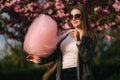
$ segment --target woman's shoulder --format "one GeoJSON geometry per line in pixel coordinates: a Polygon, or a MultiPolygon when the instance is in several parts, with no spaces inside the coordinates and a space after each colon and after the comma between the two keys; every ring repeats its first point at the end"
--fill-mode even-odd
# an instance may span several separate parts
{"type": "Polygon", "coordinates": [[[65,30],[60,30],[58,34],[59,40],[60,41],[61,40],[70,33],[70,29],[68,30],[67,30],[63,29],[65,30]]]}
{"type": "Polygon", "coordinates": [[[84,45],[85,43],[87,47],[88,45],[92,47],[93,48],[97,47],[96,46],[96,40],[92,39],[91,37],[83,35],[85,36],[82,37],[82,41],[84,45]]]}
{"type": "Polygon", "coordinates": [[[92,39],[88,36],[84,35],[82,36],[82,40],[87,40],[92,39]]]}
{"type": "Polygon", "coordinates": [[[66,33],[70,31],[70,29],[59,29],[58,33],[60,34],[58,35],[66,33]]]}
{"type": "Polygon", "coordinates": [[[84,35],[82,37],[82,42],[85,43],[93,43],[93,39],[91,37],[84,35]]]}

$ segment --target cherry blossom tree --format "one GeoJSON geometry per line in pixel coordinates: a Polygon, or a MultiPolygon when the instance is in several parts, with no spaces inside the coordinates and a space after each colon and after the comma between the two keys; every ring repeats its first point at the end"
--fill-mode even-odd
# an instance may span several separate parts
{"type": "MultiPolygon", "coordinates": [[[[120,0],[0,0],[0,34],[2,34],[6,36],[6,38],[9,38],[17,40],[23,42],[24,40],[25,35],[32,21],[42,13],[48,14],[49,15],[53,18],[55,19],[59,26],[59,28],[64,27],[62,28],[66,28],[69,26],[65,23],[67,23],[67,18],[69,9],[74,5],[80,4],[84,4],[88,15],[91,27],[92,28],[93,28],[97,36],[98,44],[97,50],[98,54],[98,57],[100,52],[101,54],[104,50],[108,51],[110,51],[105,49],[109,49],[111,43],[116,41],[116,42],[120,44],[119,42],[120,40],[120,0]],[[106,45],[103,44],[105,43],[106,45]]],[[[117,58],[119,58],[118,56],[117,58]]]]}
{"type": "Polygon", "coordinates": [[[18,40],[22,42],[24,41],[24,37],[26,33],[29,26],[34,19],[42,13],[48,14],[49,15],[55,19],[59,24],[60,27],[67,28],[68,26],[66,25],[67,21],[67,17],[68,13],[67,12],[72,5],[83,4],[84,4],[89,17],[91,27],[95,30],[97,36],[98,35],[103,39],[108,40],[106,41],[110,42],[114,40],[120,40],[119,34],[120,28],[120,0],[0,0],[0,34],[4,34],[8,37],[6,38],[12,38],[18,40]]]}

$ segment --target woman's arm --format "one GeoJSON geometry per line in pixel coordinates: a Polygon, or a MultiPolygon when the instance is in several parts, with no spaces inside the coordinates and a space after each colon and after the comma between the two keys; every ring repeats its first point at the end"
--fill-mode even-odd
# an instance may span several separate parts
{"type": "Polygon", "coordinates": [[[26,58],[27,61],[30,61],[35,63],[38,64],[42,65],[43,64],[49,63],[49,62],[57,60],[58,56],[59,56],[58,49],[56,49],[49,57],[43,58],[38,57],[40,56],[32,55],[28,55],[26,58]]]}
{"type": "Polygon", "coordinates": [[[45,58],[41,58],[41,59],[40,63],[37,63],[41,65],[44,64],[48,63],[52,61],[56,61],[58,59],[59,55],[59,50],[57,48],[50,56],[45,58]]]}

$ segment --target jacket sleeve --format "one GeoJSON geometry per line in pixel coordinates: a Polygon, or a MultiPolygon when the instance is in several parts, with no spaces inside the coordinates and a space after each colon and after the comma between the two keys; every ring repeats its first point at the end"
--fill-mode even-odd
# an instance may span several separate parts
{"type": "Polygon", "coordinates": [[[94,47],[93,42],[91,38],[87,37],[83,37],[82,41],[80,45],[77,45],[78,49],[78,52],[80,56],[84,62],[87,62],[91,60],[93,55],[95,46],[94,47]]]}
{"type": "Polygon", "coordinates": [[[49,57],[44,58],[40,58],[41,60],[39,64],[40,65],[48,63],[52,61],[56,61],[59,55],[58,50],[57,48],[49,57]]]}

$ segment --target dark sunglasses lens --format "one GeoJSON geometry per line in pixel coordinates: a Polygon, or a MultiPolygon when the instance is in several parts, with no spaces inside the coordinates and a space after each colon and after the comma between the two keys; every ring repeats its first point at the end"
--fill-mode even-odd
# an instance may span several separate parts
{"type": "Polygon", "coordinates": [[[80,14],[76,14],[75,17],[76,18],[80,18],[82,16],[80,14]]]}
{"type": "Polygon", "coordinates": [[[73,15],[69,15],[68,18],[71,19],[73,18],[73,15]]]}
{"type": "Polygon", "coordinates": [[[75,19],[80,18],[81,18],[81,15],[80,14],[76,14],[74,15],[69,15],[68,17],[69,19],[73,19],[74,16],[75,19]]]}

